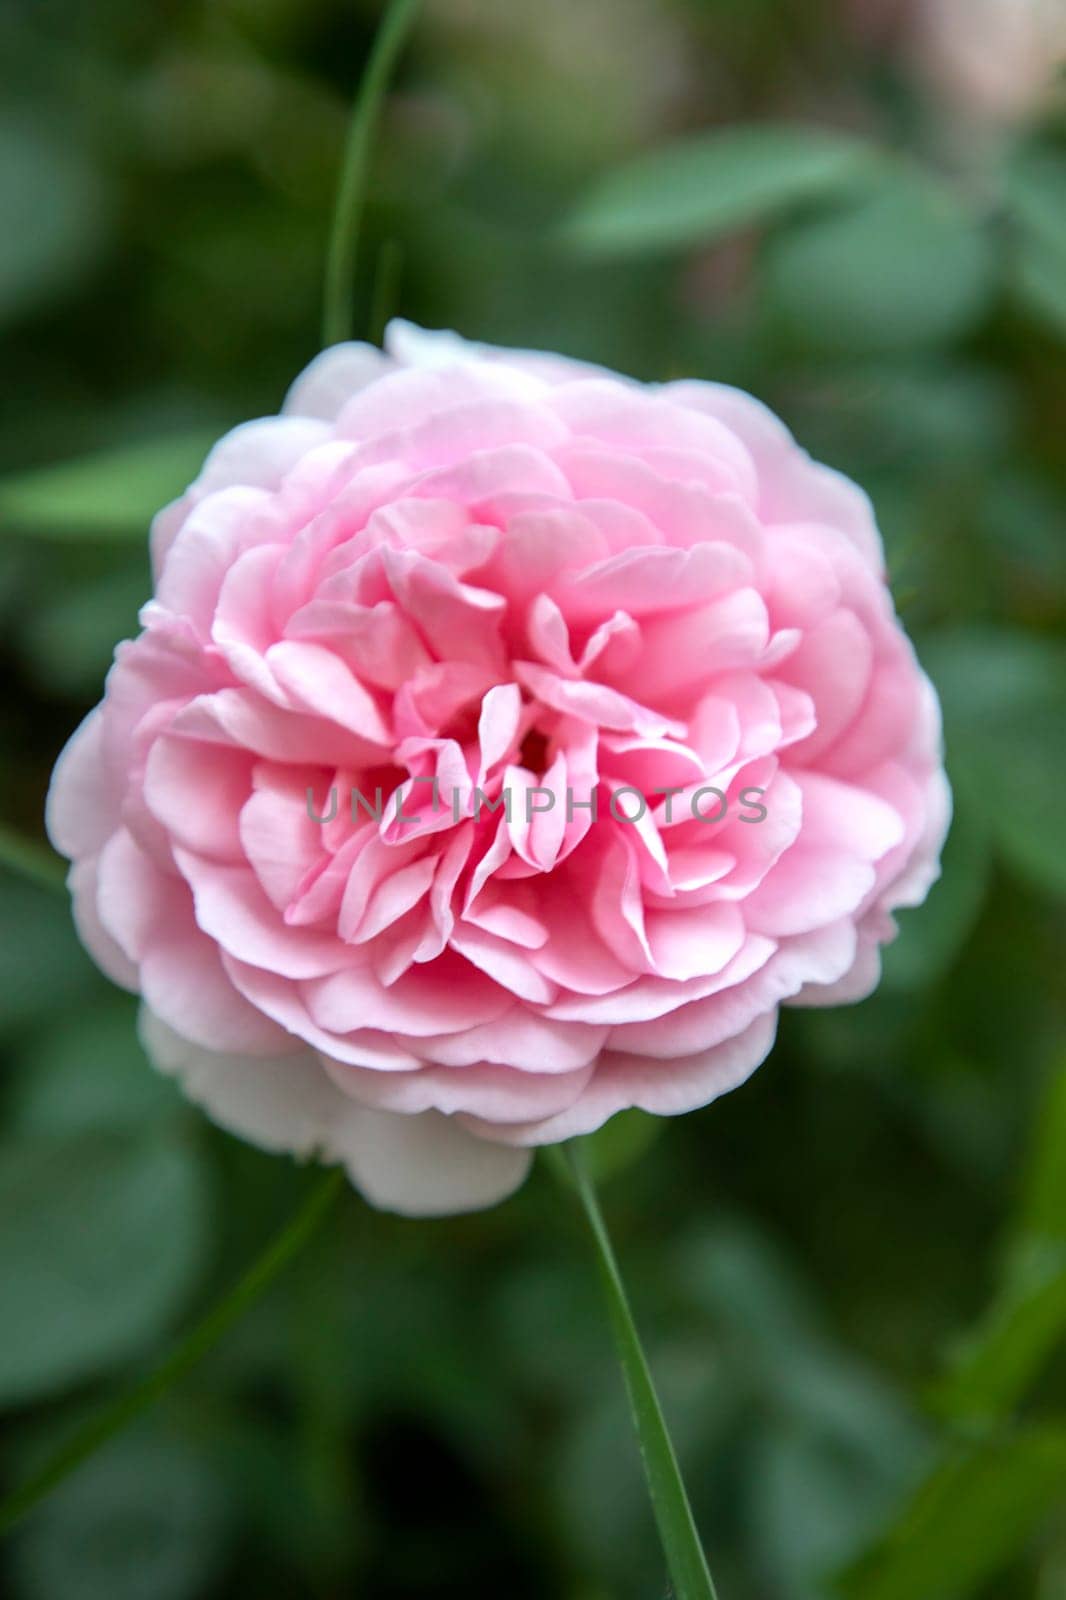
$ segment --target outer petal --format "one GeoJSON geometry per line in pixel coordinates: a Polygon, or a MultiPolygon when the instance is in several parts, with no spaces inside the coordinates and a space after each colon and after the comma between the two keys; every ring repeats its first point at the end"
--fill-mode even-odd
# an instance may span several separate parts
{"type": "Polygon", "coordinates": [[[121,801],[120,787],[109,779],[103,747],[104,707],[99,706],[87,716],[69,740],[60,755],[53,773],[47,797],[45,819],[48,835],[55,849],[70,859],[76,859],[101,849],[117,825],[121,801]]]}
{"type": "Polygon", "coordinates": [[[333,422],[347,401],[366,386],[392,369],[393,364],[383,352],[366,343],[351,341],[332,346],[319,353],[292,384],[281,407],[284,414],[333,422]]]}
{"type": "Polygon", "coordinates": [[[567,1110],[539,1122],[498,1126],[467,1117],[462,1120],[478,1133],[526,1146],[546,1144],[593,1132],[620,1110],[636,1107],[658,1114],[673,1115],[700,1107],[742,1083],[765,1058],[773,1045],[778,1014],[774,1011],[758,1018],[744,1032],[699,1055],[668,1064],[606,1051],[585,1094],[567,1110]]]}
{"type": "Polygon", "coordinates": [[[145,1006],[138,1025],[146,1052],[161,1071],[178,1077],[188,1097],[203,1107],[216,1123],[263,1148],[343,1164],[355,1185],[374,1206],[413,1216],[448,1214],[491,1206],[515,1190],[526,1176],[531,1158],[525,1151],[479,1140],[448,1117],[435,1112],[407,1116],[371,1110],[341,1092],[312,1051],[269,1057],[252,1057],[207,1050],[178,1035],[145,1006]]]}
{"type": "Polygon", "coordinates": [[[424,329],[404,319],[393,319],[386,328],[384,341],[386,352],[402,365],[427,368],[446,367],[473,360],[495,363],[524,371],[546,383],[559,384],[579,378],[603,375],[616,376],[595,365],[544,352],[493,346],[468,340],[453,331],[424,329]]]}
{"type": "Polygon", "coordinates": [[[491,1207],[515,1191],[527,1176],[532,1156],[526,1151],[476,1137],[457,1120],[434,1111],[406,1116],[360,1108],[350,1143],[346,1132],[344,1152],[338,1152],[358,1188],[375,1207],[410,1216],[446,1215],[491,1207]]]}

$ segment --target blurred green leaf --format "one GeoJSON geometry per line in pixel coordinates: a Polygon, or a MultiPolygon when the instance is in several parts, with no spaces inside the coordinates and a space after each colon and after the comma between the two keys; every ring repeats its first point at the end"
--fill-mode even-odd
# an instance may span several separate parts
{"type": "Polygon", "coordinates": [[[985,1317],[958,1348],[946,1379],[934,1390],[933,1401],[941,1410],[958,1417],[988,1419],[1005,1416],[1023,1395],[1029,1383],[1060,1343],[1066,1330],[1066,1068],[1056,1071],[1035,1120],[1034,1148],[1027,1167],[1022,1204],[1014,1226],[1015,1236],[1008,1253],[1003,1285],[985,1317]]]}
{"type": "Polygon", "coordinates": [[[990,1419],[1006,1414],[1022,1396],[1028,1384],[1060,1342],[1066,1327],[1066,1250],[1030,1241],[1027,1247],[1015,1251],[1005,1286],[989,1310],[958,1350],[947,1378],[934,1389],[932,1399],[938,1410],[960,1418],[990,1419]]]}
{"type": "Polygon", "coordinates": [[[1066,894],[1066,814],[1060,800],[1066,789],[1066,647],[1060,641],[1008,628],[962,627],[927,637],[921,653],[943,703],[949,773],[1007,861],[1043,890],[1066,894]]]}
{"type": "Polygon", "coordinates": [[[93,265],[106,238],[108,197],[100,170],[91,164],[85,145],[68,130],[63,134],[41,116],[9,108],[0,113],[0,215],[3,219],[3,233],[0,239],[0,322],[9,320],[48,299],[93,265]]]}
{"type": "Polygon", "coordinates": [[[975,820],[968,807],[957,808],[942,855],[942,874],[922,906],[895,912],[900,930],[898,938],[883,953],[883,982],[891,990],[908,991],[936,982],[950,968],[977,921],[988,890],[991,863],[986,829],[975,820]]]}
{"type": "Polygon", "coordinates": [[[1026,1429],[954,1454],[922,1484],[886,1537],[860,1559],[839,1581],[838,1592],[855,1600],[960,1600],[975,1593],[1019,1552],[1042,1517],[1060,1501],[1066,1476],[1066,1428],[1026,1429]]]}
{"type": "Polygon", "coordinates": [[[521,1386],[539,1396],[557,1396],[570,1409],[579,1408],[590,1383],[595,1383],[604,1370],[602,1310],[591,1276],[575,1276],[572,1263],[525,1259],[515,1262],[495,1286],[484,1323],[500,1352],[507,1369],[521,1386]]]}
{"type": "Polygon", "coordinates": [[[0,524],[10,532],[53,538],[145,539],[151,519],[160,508],[183,492],[199,470],[216,436],[195,432],[135,444],[83,458],[38,468],[18,476],[0,479],[0,524]]]}
{"type": "Polygon", "coordinates": [[[800,345],[858,355],[870,351],[904,349],[947,342],[964,334],[984,312],[994,282],[991,244],[976,215],[952,191],[921,172],[893,171],[854,204],[791,226],[769,245],[763,268],[764,292],[775,319],[800,345]]]}
{"type": "MultiPolygon", "coordinates": [[[[12,931],[0,941],[0,1036],[23,1028],[43,1017],[54,1018],[65,1006],[72,1005],[94,991],[101,992],[104,985],[76,936],[65,891],[16,879],[7,872],[0,872],[0,923],[12,931]]],[[[42,845],[41,861],[49,860],[42,845]]]]}
{"type": "Polygon", "coordinates": [[[786,1426],[765,1430],[756,1437],[749,1474],[750,1508],[758,1569],[767,1576],[775,1600],[825,1600],[819,1574],[848,1560],[879,1524],[899,1484],[878,1472],[875,1440],[864,1459],[806,1431],[786,1426]]]}
{"type": "Polygon", "coordinates": [[[876,151],[847,135],[809,125],[762,125],[718,130],[685,138],[650,152],[606,174],[591,187],[563,224],[560,237],[572,249],[588,255],[617,256],[658,252],[706,243],[728,232],[767,221],[791,207],[853,187],[878,163],[876,151]]]}
{"type": "Polygon", "coordinates": [[[1048,145],[1025,145],[1007,168],[1007,200],[1013,214],[1015,233],[1013,263],[1015,288],[1026,305],[1046,324],[1066,339],[1066,152],[1048,145]]]}
{"type": "MultiPolygon", "coordinates": [[[[1015,420],[1013,394],[1001,375],[983,367],[946,359],[915,360],[892,357],[874,365],[856,367],[843,360],[840,373],[824,384],[820,412],[813,419],[823,433],[831,429],[866,463],[904,462],[908,468],[972,467],[973,460],[999,456],[1010,443],[1015,420]]],[[[803,432],[804,442],[813,447],[814,442],[803,432]]]]}
{"type": "Polygon", "coordinates": [[[593,1181],[598,1183],[621,1172],[638,1160],[665,1129],[664,1119],[636,1110],[627,1110],[615,1115],[597,1131],[582,1140],[582,1145],[593,1181]]]}
{"type": "Polygon", "coordinates": [[[982,485],[975,528],[997,559],[997,567],[1009,584],[1024,589],[1028,602],[1038,598],[1053,606],[1066,587],[1066,543],[1063,500],[1054,483],[1013,463],[1000,464],[982,485]]]}
{"type": "Polygon", "coordinates": [[[1066,1246],[1066,1058],[1054,1073],[1036,1119],[1034,1145],[1025,1176],[1025,1187],[1020,1219],[1021,1228],[1032,1237],[1057,1240],[1066,1246]]]}
{"type": "Polygon", "coordinates": [[[36,1033],[16,1061],[10,1103],[10,1122],[17,1134],[63,1135],[108,1130],[133,1131],[165,1121],[184,1105],[173,1081],[151,1068],[137,1037],[134,1004],[109,996],[97,1005],[84,1008],[36,1033]]]}
{"type": "Polygon", "coordinates": [[[45,843],[26,836],[0,822],[0,865],[45,889],[56,890],[65,896],[66,862],[45,843]]]}
{"type": "Polygon", "coordinates": [[[176,1137],[138,1138],[116,1134],[89,1134],[60,1138],[40,1138],[9,1144],[0,1154],[0,1270],[6,1297],[4,1335],[0,1345],[0,1398],[19,1403],[54,1392],[130,1359],[159,1337],[184,1302],[203,1265],[207,1241],[207,1212],[202,1170],[193,1150],[176,1137]]]}
{"type": "Polygon", "coordinates": [[[742,1372],[762,1399],[772,1397],[774,1412],[811,1436],[832,1442],[838,1449],[865,1459],[876,1477],[898,1487],[901,1477],[912,1468],[922,1448],[922,1435],[893,1390],[833,1341],[821,1324],[816,1301],[792,1267],[755,1228],[734,1221],[694,1230],[683,1242],[676,1255],[678,1275],[693,1300],[712,1318],[719,1341],[731,1352],[735,1379],[742,1372]]]}
{"type": "Polygon", "coordinates": [[[736,1336],[747,1359],[774,1369],[784,1354],[819,1341],[817,1313],[805,1286],[790,1265],[754,1226],[735,1220],[723,1220],[691,1230],[676,1247],[676,1274],[693,1302],[723,1329],[736,1336]]]}
{"type": "Polygon", "coordinates": [[[206,1457],[185,1440],[142,1428],[113,1442],[43,1504],[14,1545],[14,1593],[25,1600],[197,1600],[209,1590],[223,1554],[228,1510],[224,1491],[206,1457]]]}
{"type": "Polygon", "coordinates": [[[150,581],[146,561],[131,568],[126,566],[70,591],[47,596],[26,618],[18,633],[22,655],[35,680],[52,693],[77,697],[101,685],[112,659],[116,643],[138,633],[138,610],[149,595],[150,581]]]}

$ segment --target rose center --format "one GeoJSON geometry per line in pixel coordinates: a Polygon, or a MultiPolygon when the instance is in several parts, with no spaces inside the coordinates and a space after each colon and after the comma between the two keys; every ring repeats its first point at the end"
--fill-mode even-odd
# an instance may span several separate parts
{"type": "Polygon", "coordinates": [[[527,732],[521,744],[519,759],[520,765],[535,773],[543,773],[548,764],[549,741],[547,735],[541,730],[535,727],[527,732]]]}

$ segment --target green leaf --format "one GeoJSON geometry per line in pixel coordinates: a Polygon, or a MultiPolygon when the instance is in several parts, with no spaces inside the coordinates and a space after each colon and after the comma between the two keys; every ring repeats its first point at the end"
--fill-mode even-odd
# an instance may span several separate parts
{"type": "Polygon", "coordinates": [[[1066,1428],[1047,1428],[1022,1431],[953,1454],[920,1487],[887,1535],[840,1579],[837,1591],[850,1600],[958,1600],[974,1594],[1019,1552],[1040,1520],[1060,1501],[1066,1474],[1066,1428]]]}
{"type": "Polygon", "coordinates": [[[344,1169],[333,1169],[315,1185],[297,1212],[224,1297],[213,1306],[155,1368],[116,1397],[66,1439],[0,1502],[0,1537],[24,1519],[41,1502],[195,1367],[256,1302],[324,1221],[346,1180],[344,1169]]]}
{"type": "Polygon", "coordinates": [[[6,1314],[0,1349],[0,1399],[20,1403],[61,1389],[127,1361],[149,1345],[165,1330],[193,1287],[203,1265],[207,1242],[207,1208],[201,1167],[191,1148],[175,1137],[137,1138],[116,1133],[22,1140],[0,1152],[0,1276],[5,1284],[6,1314]]]}
{"type": "Polygon", "coordinates": [[[792,226],[771,244],[764,265],[764,290],[776,320],[797,344],[850,355],[947,343],[967,332],[985,310],[993,284],[993,261],[989,240],[973,212],[947,188],[919,172],[895,171],[855,204],[792,226]]]}
{"type": "Polygon", "coordinates": [[[1022,1229],[1032,1237],[1057,1240],[1066,1246],[1066,1059],[1055,1070],[1036,1120],[1035,1142],[1027,1169],[1021,1217],[1022,1229]]]}
{"type": "Polygon", "coordinates": [[[716,1343],[728,1357],[735,1374],[744,1373],[756,1397],[799,1431],[829,1441],[838,1452],[867,1461],[878,1481],[898,1486],[924,1449],[922,1434],[893,1390],[829,1337],[822,1326],[818,1305],[792,1267],[755,1228],[736,1220],[697,1228],[683,1239],[675,1253],[677,1275],[694,1304],[711,1319],[716,1343]]]}
{"type": "Polygon", "coordinates": [[[141,1431],[124,1437],[88,1464],[83,1472],[56,1492],[15,1543],[12,1562],[14,1594],[27,1600],[196,1600],[214,1588],[226,1536],[226,1498],[208,1459],[184,1439],[141,1431]]]}
{"type": "Polygon", "coordinates": [[[0,216],[3,220],[3,247],[0,251],[0,320],[12,319],[45,301],[94,265],[105,239],[108,199],[100,174],[86,159],[84,140],[71,136],[64,138],[37,117],[7,109],[0,116],[0,216]]]}
{"type": "Polygon", "coordinates": [[[562,225],[561,239],[574,250],[586,255],[619,256],[667,251],[705,243],[736,229],[770,220],[789,208],[851,188],[878,163],[876,151],[848,136],[813,126],[764,125],[724,129],[683,139],[653,151],[609,173],[593,185],[562,225]]]}
{"type": "Polygon", "coordinates": [[[1066,647],[1060,641],[1008,628],[962,627],[926,637],[921,654],[942,699],[949,773],[967,805],[988,830],[1003,858],[1041,889],[1066,895],[1066,813],[1060,801],[1066,790],[1066,647]]]}
{"type": "Polygon", "coordinates": [[[64,895],[68,864],[48,844],[25,836],[4,823],[0,823],[0,866],[45,889],[54,890],[64,895]]]}
{"type": "Polygon", "coordinates": [[[1023,588],[1027,602],[1037,600],[1051,605],[1066,586],[1066,540],[1063,536],[1062,498],[1053,479],[1038,476],[1025,467],[998,462],[993,476],[982,484],[975,529],[996,559],[997,569],[1013,589],[1023,588]]]}
{"type": "Polygon", "coordinates": [[[66,1135],[107,1130],[131,1131],[164,1123],[185,1105],[172,1080],[151,1068],[136,1033],[134,1004],[110,995],[94,1006],[86,1007],[33,1034],[32,1041],[16,1060],[10,1103],[10,1125],[18,1135],[66,1135]]]}
{"type": "Polygon", "coordinates": [[[1066,1249],[1032,1242],[1015,1253],[1005,1286],[983,1319],[960,1346],[948,1377],[933,1390],[932,1399],[937,1409],[958,1418],[986,1420],[1006,1415],[1021,1398],[1030,1382],[1058,1346],[1066,1329],[1066,1249]]]}
{"type": "Polygon", "coordinates": [[[34,682],[55,693],[78,698],[99,687],[111,663],[117,640],[131,638],[139,631],[138,612],[149,593],[150,583],[146,560],[131,567],[123,567],[100,578],[47,597],[31,610],[18,634],[20,651],[34,682]]]}
{"type": "Polygon", "coordinates": [[[1006,1416],[1059,1345],[1066,1330],[1066,1067],[1057,1069],[1035,1120],[1034,1148],[1027,1165],[1022,1202],[1014,1227],[1016,1236],[1008,1253],[1003,1286],[986,1315],[959,1347],[947,1377],[933,1392],[932,1401],[943,1411],[955,1416],[986,1421],[1006,1416]]]}
{"type": "Polygon", "coordinates": [[[750,1473],[750,1514],[754,1535],[755,1560],[775,1600],[824,1600],[824,1590],[817,1579],[828,1567],[838,1567],[862,1548],[883,1519],[894,1485],[876,1477],[876,1452],[860,1460],[811,1433],[787,1427],[769,1428],[753,1437],[750,1473]]]}
{"type": "Polygon", "coordinates": [[[615,1115],[597,1131],[583,1139],[583,1149],[594,1181],[601,1182],[623,1171],[640,1158],[665,1129],[664,1119],[636,1110],[628,1110],[615,1115]]]}
{"type": "Polygon", "coordinates": [[[924,905],[895,913],[900,929],[898,938],[885,949],[883,957],[883,982],[889,989],[907,992],[937,981],[952,966],[979,917],[989,885],[990,863],[987,829],[976,821],[968,807],[957,807],[943,853],[941,875],[924,905]]]}
{"type": "Polygon", "coordinates": [[[58,862],[52,883],[53,857],[43,844],[27,854],[27,844],[19,839],[20,853],[16,853],[7,837],[2,858],[25,875],[27,867],[40,882],[24,882],[5,873],[0,874],[0,923],[18,934],[0,939],[0,1037],[26,1027],[42,1017],[54,1017],[64,1009],[105,987],[79,942],[71,920],[66,891],[62,885],[64,866],[58,862]]]}
{"type": "Polygon", "coordinates": [[[178,434],[40,468],[0,480],[0,526],[10,532],[51,538],[144,539],[154,513],[183,492],[198,472],[216,436],[197,432],[178,434]]]}
{"type": "Polygon", "coordinates": [[[1066,339],[1066,153],[1048,145],[1025,146],[1007,170],[1007,196],[1013,215],[1015,237],[1013,255],[1015,291],[1026,306],[1061,337],[1066,339]]]}

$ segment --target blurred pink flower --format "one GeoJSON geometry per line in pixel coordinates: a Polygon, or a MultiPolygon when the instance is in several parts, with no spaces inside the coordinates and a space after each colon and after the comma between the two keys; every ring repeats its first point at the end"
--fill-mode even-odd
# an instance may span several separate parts
{"type": "Polygon", "coordinates": [[[934,878],[950,807],[935,697],[894,614],[869,501],[850,481],[808,459],[773,414],[741,391],[696,381],[648,387],[561,358],[489,349],[394,322],[384,352],[354,344],[326,350],[293,387],[281,416],[240,426],[215,446],[194,486],[153,525],[156,589],[137,639],[119,646],[104,698],[61,755],[48,803],[50,837],[73,862],[70,879],[80,934],[103,969],[143,998],[143,1038],[151,1057],[221,1124],[264,1146],[342,1163],[373,1203],[415,1214],[489,1205],[522,1181],[532,1146],[591,1131],[625,1106],[674,1115],[742,1083],[772,1047],[779,1005],[853,1001],[874,987],[893,909],[921,902],[934,878]],[[381,818],[347,801],[382,789],[381,818]]]}
{"type": "Polygon", "coordinates": [[[913,10],[911,50],[920,70],[963,111],[979,121],[1010,122],[1035,114],[1048,99],[1056,77],[1066,63],[1066,9],[1061,0],[925,0],[913,10]]]}
{"type": "Polygon", "coordinates": [[[1066,62],[1066,7],[1061,0],[845,0],[845,9],[854,27],[872,43],[889,41],[898,45],[921,77],[956,110],[977,122],[1013,122],[1038,113],[1049,99],[1066,62]]]}

